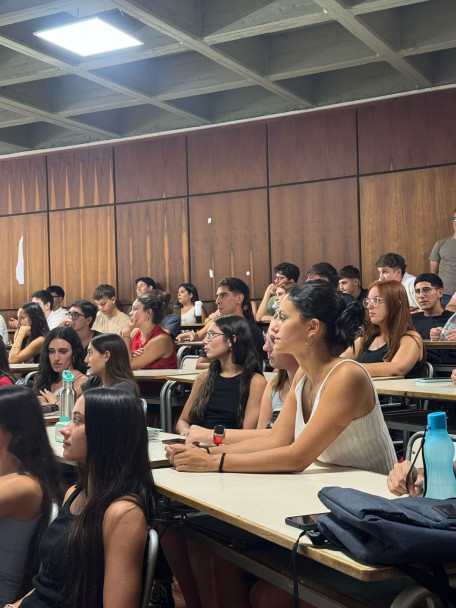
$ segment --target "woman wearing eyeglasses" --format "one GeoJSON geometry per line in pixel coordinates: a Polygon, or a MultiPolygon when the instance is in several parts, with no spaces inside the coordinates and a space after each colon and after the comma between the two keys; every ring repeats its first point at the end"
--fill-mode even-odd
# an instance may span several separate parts
{"type": "Polygon", "coordinates": [[[39,368],[34,381],[34,389],[41,402],[59,405],[60,396],[63,386],[62,374],[64,370],[70,370],[74,376],[74,387],[76,391],[87,378],[85,374],[84,353],[78,334],[70,327],[56,327],[50,331],[46,337],[40,357],[39,368]]]}
{"type": "Polygon", "coordinates": [[[255,429],[258,421],[261,399],[266,383],[258,360],[248,324],[244,318],[236,315],[222,315],[212,323],[203,341],[210,364],[209,370],[201,373],[196,380],[183,411],[176,425],[176,432],[186,436],[192,424],[212,430],[217,425],[227,428],[240,428],[255,429]]]}
{"type": "MultiPolygon", "coordinates": [[[[411,378],[422,376],[422,364],[425,359],[425,352],[421,335],[414,329],[406,291],[400,282],[391,280],[389,281],[376,281],[370,285],[368,297],[363,300],[363,305],[367,309],[366,320],[366,326],[363,336],[357,339],[355,343],[355,357],[367,370],[371,376],[403,376],[411,378]]],[[[353,351],[349,350],[342,356],[353,357],[353,351]]]]}

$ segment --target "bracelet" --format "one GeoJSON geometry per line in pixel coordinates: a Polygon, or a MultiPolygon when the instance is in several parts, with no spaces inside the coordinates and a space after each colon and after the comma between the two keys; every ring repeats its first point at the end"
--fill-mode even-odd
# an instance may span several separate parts
{"type": "Polygon", "coordinates": [[[226,453],[222,453],[219,465],[219,470],[218,468],[219,473],[222,473],[223,471],[223,466],[226,453]]]}

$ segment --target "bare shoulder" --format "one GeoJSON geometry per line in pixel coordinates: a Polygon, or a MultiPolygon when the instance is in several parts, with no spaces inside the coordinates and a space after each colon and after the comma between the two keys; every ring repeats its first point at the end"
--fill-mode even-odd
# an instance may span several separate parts
{"type": "Polygon", "coordinates": [[[422,343],[422,338],[420,334],[416,331],[414,330],[410,330],[401,338],[401,342],[403,341],[407,341],[410,339],[414,340],[415,342],[422,343]]]}
{"type": "Polygon", "coordinates": [[[125,497],[113,502],[106,510],[104,518],[104,524],[108,527],[114,527],[120,523],[131,524],[144,522],[144,526],[146,523],[145,516],[141,507],[132,500],[125,497]]]}
{"type": "Polygon", "coordinates": [[[41,496],[42,492],[41,487],[37,479],[29,475],[23,474],[17,475],[7,475],[0,477],[0,492],[4,491],[8,491],[10,494],[24,499],[28,497],[33,497],[37,495],[41,496]]]}
{"type": "Polygon", "coordinates": [[[73,485],[67,490],[64,496],[63,503],[64,505],[66,502],[74,491],[75,491],[76,487],[76,485],[73,485]]]}
{"type": "Polygon", "coordinates": [[[252,376],[251,380],[251,384],[252,386],[263,387],[267,384],[266,380],[263,375],[264,374],[256,373],[252,376]]]}
{"type": "Polygon", "coordinates": [[[328,384],[330,381],[332,385],[333,382],[348,384],[352,384],[354,383],[358,385],[363,382],[370,386],[370,381],[367,373],[362,366],[354,361],[344,360],[344,363],[337,365],[333,370],[328,379],[328,384]]]}

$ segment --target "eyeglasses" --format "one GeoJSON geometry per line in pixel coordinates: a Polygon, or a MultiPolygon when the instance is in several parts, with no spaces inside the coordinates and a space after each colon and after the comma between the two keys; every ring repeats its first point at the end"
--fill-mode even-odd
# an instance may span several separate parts
{"type": "Polygon", "coordinates": [[[376,305],[378,305],[384,302],[384,301],[382,298],[377,296],[378,297],[368,298],[364,298],[362,302],[363,302],[363,306],[366,308],[368,308],[369,304],[376,305]]]}
{"type": "Polygon", "coordinates": [[[286,279],[286,277],[282,275],[275,275],[274,279],[273,277],[273,282],[275,282],[282,281],[282,280],[286,279]]]}
{"type": "Polygon", "coordinates": [[[80,317],[87,317],[84,314],[76,312],[67,312],[66,315],[66,317],[70,317],[72,320],[76,320],[80,317]]]}
{"type": "Polygon", "coordinates": [[[431,292],[431,291],[437,289],[433,287],[425,287],[423,288],[419,288],[415,289],[415,294],[418,295],[421,293],[424,295],[426,295],[431,292]]]}
{"type": "Polygon", "coordinates": [[[272,349],[274,347],[275,341],[275,337],[269,337],[267,333],[263,332],[263,337],[265,344],[268,348],[272,349]]]}
{"type": "Polygon", "coordinates": [[[220,332],[216,332],[212,330],[209,330],[206,335],[206,338],[208,342],[212,342],[213,338],[216,336],[223,336],[224,334],[220,332]]]}
{"type": "Polygon", "coordinates": [[[456,217],[453,217],[451,218],[453,222],[456,221],[456,217]]]}

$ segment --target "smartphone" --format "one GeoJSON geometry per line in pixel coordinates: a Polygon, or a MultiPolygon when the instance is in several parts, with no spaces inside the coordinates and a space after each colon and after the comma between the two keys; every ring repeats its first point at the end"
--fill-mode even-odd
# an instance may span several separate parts
{"type": "Polygon", "coordinates": [[[285,524],[304,530],[311,530],[317,528],[317,519],[321,513],[316,514],[304,515],[289,517],[285,517],[285,524]]]}
{"type": "Polygon", "coordinates": [[[175,438],[167,439],[163,439],[161,443],[169,445],[174,444],[185,444],[185,437],[177,437],[175,438]]]}

